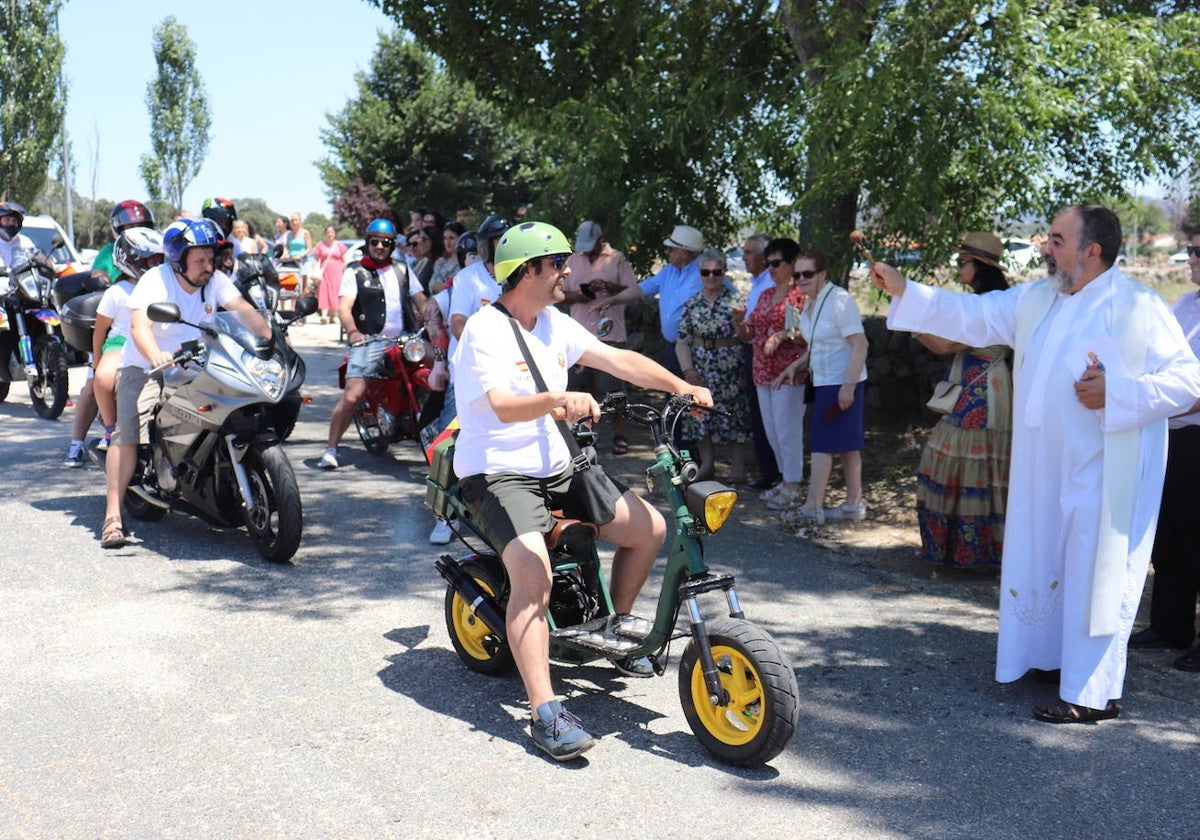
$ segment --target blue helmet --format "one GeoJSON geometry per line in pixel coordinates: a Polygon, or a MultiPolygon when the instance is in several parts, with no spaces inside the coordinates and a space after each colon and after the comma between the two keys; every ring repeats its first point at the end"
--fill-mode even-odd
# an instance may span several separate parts
{"type": "Polygon", "coordinates": [[[372,221],[367,227],[365,233],[368,238],[372,235],[379,236],[383,236],[395,240],[397,237],[397,232],[395,226],[389,219],[379,218],[372,221]]]}
{"type": "Polygon", "coordinates": [[[214,249],[223,241],[223,235],[214,222],[208,219],[183,218],[172,222],[166,229],[163,235],[163,251],[166,261],[179,272],[183,272],[187,253],[191,248],[204,247],[214,249]]]}

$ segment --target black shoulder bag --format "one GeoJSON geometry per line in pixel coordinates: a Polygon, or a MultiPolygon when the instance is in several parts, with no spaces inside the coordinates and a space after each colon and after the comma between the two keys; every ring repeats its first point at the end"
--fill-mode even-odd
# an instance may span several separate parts
{"type": "MultiPolygon", "coordinates": [[[[620,494],[614,495],[614,487],[601,466],[595,463],[596,453],[591,446],[586,453],[579,446],[566,421],[559,419],[556,424],[564,439],[572,459],[573,472],[569,491],[579,505],[583,518],[594,524],[602,526],[611,522],[615,517],[615,503],[620,494]]],[[[508,317],[518,345],[539,392],[549,392],[546,385],[524,339],[519,324],[501,304],[493,303],[493,307],[508,317]]]]}

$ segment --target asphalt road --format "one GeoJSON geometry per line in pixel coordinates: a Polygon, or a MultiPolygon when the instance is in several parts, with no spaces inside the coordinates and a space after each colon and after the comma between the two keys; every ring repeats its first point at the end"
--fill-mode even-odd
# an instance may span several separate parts
{"type": "MultiPolygon", "coordinates": [[[[0,408],[0,787],[0,837],[695,837],[705,832],[740,837],[1197,837],[1196,776],[1200,763],[1200,677],[1171,670],[1171,653],[1132,653],[1123,717],[1100,725],[1052,726],[1031,720],[1030,707],[1049,692],[1030,680],[1002,686],[993,682],[996,584],[978,576],[936,575],[885,552],[837,552],[778,532],[755,500],[707,546],[714,568],[735,571],[746,612],[774,635],[795,668],[801,693],[800,728],[788,749],[765,769],[732,769],[713,760],[693,737],[680,710],[674,661],[664,679],[630,680],[603,666],[555,669],[556,686],[601,742],[582,760],[559,766],[531,747],[518,678],[485,678],[465,670],[449,647],[423,496],[423,462],[414,447],[373,457],[349,439],[336,473],[316,470],[336,389],[334,328],[311,324],[295,331],[310,364],[310,404],[287,451],[298,473],[305,509],[305,538],[292,566],[262,562],[242,532],[221,532],[182,516],[136,527],[137,543],[116,552],[98,548],[103,508],[98,470],[61,468],[71,411],[58,423],[36,419],[21,384],[0,408]]],[[[633,474],[648,451],[637,437],[621,468],[633,474]]]]}

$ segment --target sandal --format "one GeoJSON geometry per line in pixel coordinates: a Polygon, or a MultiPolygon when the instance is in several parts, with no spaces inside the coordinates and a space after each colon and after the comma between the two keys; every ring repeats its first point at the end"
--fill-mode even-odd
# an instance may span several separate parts
{"type": "Polygon", "coordinates": [[[616,455],[624,455],[628,453],[628,440],[622,435],[616,435],[613,439],[613,453],[616,455]]]}
{"type": "Polygon", "coordinates": [[[1111,719],[1118,717],[1121,709],[1120,705],[1114,700],[1110,700],[1104,709],[1097,709],[1075,704],[1065,701],[1059,700],[1047,705],[1039,705],[1034,707],[1034,717],[1041,721],[1058,724],[1081,723],[1093,722],[1111,719]]]}
{"type": "Polygon", "coordinates": [[[100,543],[102,548],[107,549],[124,547],[128,541],[128,535],[119,516],[113,516],[105,520],[103,525],[100,543]]]}

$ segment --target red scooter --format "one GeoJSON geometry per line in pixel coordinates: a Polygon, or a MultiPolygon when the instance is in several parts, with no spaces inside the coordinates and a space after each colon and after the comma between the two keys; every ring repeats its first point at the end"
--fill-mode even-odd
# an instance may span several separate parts
{"type": "MultiPolygon", "coordinates": [[[[433,393],[428,386],[433,354],[423,330],[395,337],[373,336],[366,339],[367,343],[388,342],[378,374],[367,379],[367,389],[354,414],[355,425],[367,451],[376,454],[385,452],[391,443],[407,440],[418,440],[422,412],[433,393]]],[[[339,388],[345,388],[349,353],[338,368],[339,388]]]]}

